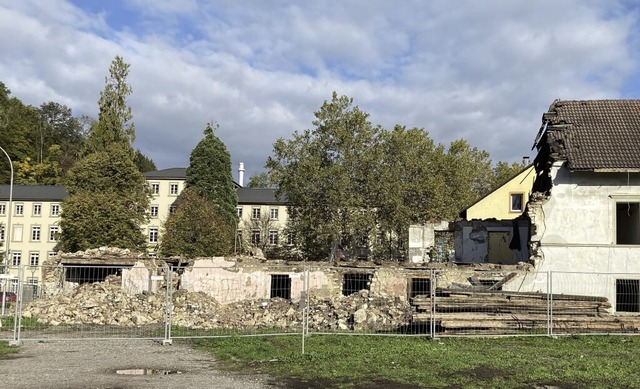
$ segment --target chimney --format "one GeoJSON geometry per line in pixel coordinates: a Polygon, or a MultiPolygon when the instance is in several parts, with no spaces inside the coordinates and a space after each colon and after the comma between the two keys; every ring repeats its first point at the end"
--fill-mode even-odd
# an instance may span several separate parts
{"type": "Polygon", "coordinates": [[[530,160],[529,156],[523,156],[523,158],[522,163],[524,167],[525,165],[525,167],[529,165],[530,161],[530,160]]]}
{"type": "Polygon", "coordinates": [[[238,183],[242,188],[244,185],[243,181],[244,177],[244,171],[245,171],[243,162],[241,162],[239,163],[238,176],[238,183]]]}

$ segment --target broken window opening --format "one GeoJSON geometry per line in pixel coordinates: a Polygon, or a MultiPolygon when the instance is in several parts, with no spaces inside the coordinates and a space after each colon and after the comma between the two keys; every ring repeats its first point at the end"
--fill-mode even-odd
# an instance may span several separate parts
{"type": "Polygon", "coordinates": [[[495,290],[502,290],[502,285],[498,285],[496,288],[496,285],[500,282],[499,280],[485,279],[480,279],[476,281],[478,282],[478,284],[483,287],[486,287],[486,289],[495,290]]]}
{"type": "Polygon", "coordinates": [[[355,273],[346,273],[343,277],[343,285],[342,292],[344,296],[348,296],[354,293],[356,293],[362,290],[370,290],[371,279],[372,275],[371,274],[355,273]]]}
{"type": "Polygon", "coordinates": [[[434,231],[434,246],[431,255],[431,262],[447,262],[451,260],[452,255],[451,255],[454,251],[454,233],[451,231],[434,231]]]}
{"type": "Polygon", "coordinates": [[[87,283],[104,282],[109,275],[121,276],[121,268],[115,267],[84,267],[68,266],[64,268],[65,270],[65,281],[81,284],[87,283]]]}
{"type": "Polygon", "coordinates": [[[636,245],[640,244],[640,203],[618,202],[616,205],[616,244],[621,244],[636,245]]]}
{"type": "Polygon", "coordinates": [[[618,279],[616,282],[616,312],[640,312],[640,280],[626,279],[618,279]]]}
{"type": "Polygon", "coordinates": [[[413,298],[419,295],[430,296],[431,292],[431,278],[410,278],[410,293],[408,297],[413,298]]]}
{"type": "Polygon", "coordinates": [[[275,298],[277,297],[289,300],[291,299],[291,277],[287,274],[271,274],[271,281],[270,298],[275,298]]]}

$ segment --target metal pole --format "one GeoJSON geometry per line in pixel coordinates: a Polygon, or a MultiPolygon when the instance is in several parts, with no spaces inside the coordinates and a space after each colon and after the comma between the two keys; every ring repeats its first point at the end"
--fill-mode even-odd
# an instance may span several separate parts
{"type": "Polygon", "coordinates": [[[13,184],[14,172],[11,159],[7,153],[4,148],[0,147],[0,149],[5,155],[8,159],[11,173],[10,178],[10,186],[8,208],[6,211],[8,212],[8,218],[7,227],[5,233],[5,264],[3,272],[8,272],[9,256],[10,252],[11,230],[12,201],[13,195],[13,184]]]}

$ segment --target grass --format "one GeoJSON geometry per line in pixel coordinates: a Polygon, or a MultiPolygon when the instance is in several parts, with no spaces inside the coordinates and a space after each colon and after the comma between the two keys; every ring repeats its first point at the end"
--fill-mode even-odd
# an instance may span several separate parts
{"type": "Polygon", "coordinates": [[[0,359],[7,357],[11,356],[9,355],[19,351],[19,348],[15,347],[9,346],[9,343],[5,341],[0,341],[0,359]]]}
{"type": "Polygon", "coordinates": [[[415,388],[419,387],[456,388],[529,388],[546,385],[564,388],[621,388],[640,387],[640,358],[637,359],[640,337],[604,336],[576,336],[553,339],[545,337],[513,338],[446,338],[439,340],[415,338],[350,336],[325,336],[315,335],[306,339],[305,354],[301,354],[301,340],[299,336],[203,339],[193,340],[197,346],[212,353],[230,369],[239,370],[249,369],[268,374],[282,380],[304,381],[307,387],[351,388],[390,387],[415,388]]]}

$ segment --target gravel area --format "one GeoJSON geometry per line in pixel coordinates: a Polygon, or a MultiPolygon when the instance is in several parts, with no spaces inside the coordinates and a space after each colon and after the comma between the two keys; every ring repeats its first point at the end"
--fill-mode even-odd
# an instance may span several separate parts
{"type": "Polygon", "coordinates": [[[127,389],[150,388],[199,388],[244,389],[283,388],[267,376],[245,375],[219,371],[215,369],[215,359],[209,354],[193,349],[186,344],[174,341],[173,345],[163,345],[159,342],[147,340],[84,340],[80,341],[28,341],[23,343],[18,354],[14,354],[0,360],[0,387],[14,389],[29,388],[44,388],[59,389],[64,388],[127,389]],[[117,370],[130,370],[128,369],[142,369],[154,374],[117,374],[117,370]]]}

